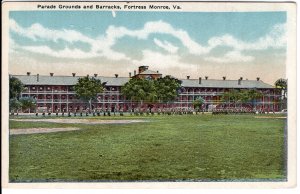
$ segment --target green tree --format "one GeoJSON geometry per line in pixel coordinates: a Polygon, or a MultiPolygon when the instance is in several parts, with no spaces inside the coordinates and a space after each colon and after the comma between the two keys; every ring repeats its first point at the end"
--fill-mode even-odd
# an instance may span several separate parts
{"type": "Polygon", "coordinates": [[[152,103],[156,101],[157,100],[157,96],[156,89],[154,84],[154,80],[149,80],[143,79],[133,78],[123,86],[121,90],[122,94],[129,100],[135,101],[139,101],[141,106],[143,104],[143,100],[144,101],[152,103]]]}
{"type": "Polygon", "coordinates": [[[36,100],[34,98],[30,97],[23,97],[19,99],[20,103],[21,103],[21,108],[22,106],[23,111],[29,110],[36,107],[36,100]]]}
{"type": "Polygon", "coordinates": [[[181,81],[168,75],[162,78],[157,78],[159,79],[155,80],[155,84],[157,95],[158,100],[163,102],[167,102],[175,100],[178,95],[178,90],[180,89],[181,85],[181,81]]]}
{"type": "Polygon", "coordinates": [[[241,103],[248,103],[250,99],[249,94],[247,89],[243,89],[241,90],[240,90],[237,97],[237,101],[241,103]]]}
{"type": "Polygon", "coordinates": [[[9,101],[9,109],[11,113],[12,111],[12,113],[18,110],[22,107],[22,103],[16,98],[11,98],[9,101]]]}
{"type": "Polygon", "coordinates": [[[19,109],[20,109],[22,104],[19,100],[21,93],[24,89],[24,85],[23,84],[19,79],[14,77],[10,77],[9,80],[9,108],[10,112],[14,112],[19,109]]]}
{"type": "Polygon", "coordinates": [[[228,103],[233,102],[235,105],[236,107],[236,104],[241,98],[240,92],[239,91],[235,89],[232,89],[227,92],[223,92],[225,93],[221,96],[221,100],[226,103],[228,103]]]}
{"type": "Polygon", "coordinates": [[[252,107],[254,107],[256,105],[257,99],[261,98],[263,96],[262,92],[256,89],[252,89],[248,90],[248,98],[251,103],[252,107]]]}
{"type": "Polygon", "coordinates": [[[283,109],[282,105],[285,104],[286,104],[287,100],[287,80],[282,78],[278,79],[275,83],[275,87],[279,90],[280,90],[281,94],[280,103],[281,109],[283,109]]]}
{"type": "Polygon", "coordinates": [[[135,101],[139,101],[141,106],[144,102],[150,103],[163,102],[167,102],[175,100],[175,99],[178,95],[178,91],[181,85],[181,81],[170,76],[166,76],[162,78],[160,78],[156,79],[158,80],[133,78],[122,87],[122,94],[129,100],[135,101]]]}
{"type": "Polygon", "coordinates": [[[10,77],[9,82],[9,98],[11,99],[16,98],[18,100],[20,97],[21,92],[24,90],[24,86],[22,82],[17,78],[13,77],[10,77]]]}
{"type": "Polygon", "coordinates": [[[86,77],[79,78],[78,81],[74,87],[75,92],[77,97],[83,100],[88,101],[90,109],[91,111],[92,107],[92,100],[95,99],[96,99],[98,93],[102,93],[104,91],[104,87],[106,83],[107,82],[102,83],[101,80],[97,79],[93,77],[85,76],[86,77]]]}
{"type": "Polygon", "coordinates": [[[193,104],[194,108],[199,110],[199,112],[202,108],[202,104],[203,105],[205,101],[202,97],[198,97],[197,99],[193,101],[193,104]]]}
{"type": "Polygon", "coordinates": [[[233,102],[234,104],[238,103],[243,104],[251,104],[253,108],[254,107],[257,99],[260,99],[258,98],[262,97],[262,93],[256,89],[243,89],[239,91],[234,89],[231,90],[227,92],[225,92],[221,98],[223,102],[228,102],[226,103],[233,102]]]}
{"type": "Polygon", "coordinates": [[[281,90],[282,92],[282,98],[286,98],[287,96],[287,80],[285,79],[279,78],[281,79],[278,79],[275,83],[275,87],[281,90]]]}

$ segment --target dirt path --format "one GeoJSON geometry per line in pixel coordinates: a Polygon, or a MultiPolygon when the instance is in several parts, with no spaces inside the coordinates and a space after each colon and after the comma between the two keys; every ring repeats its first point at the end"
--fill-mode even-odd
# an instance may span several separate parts
{"type": "Polygon", "coordinates": [[[69,131],[80,130],[80,128],[28,128],[26,129],[10,129],[10,135],[28,134],[45,133],[58,132],[65,131],[69,131]]]}
{"type": "Polygon", "coordinates": [[[285,119],[288,117],[279,117],[265,116],[256,116],[253,118],[263,118],[276,119],[280,118],[281,119],[285,119]]]}
{"type": "Polygon", "coordinates": [[[10,119],[14,121],[31,122],[44,122],[59,123],[76,124],[127,124],[132,123],[147,122],[144,120],[108,120],[90,119],[10,119]]]}

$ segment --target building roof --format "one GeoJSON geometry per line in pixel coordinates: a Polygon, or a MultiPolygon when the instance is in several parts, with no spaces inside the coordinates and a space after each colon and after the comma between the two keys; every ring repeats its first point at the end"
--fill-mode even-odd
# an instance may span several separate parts
{"type": "Polygon", "coordinates": [[[274,88],[273,86],[263,82],[264,81],[248,80],[241,80],[241,84],[239,86],[238,81],[239,80],[223,80],[207,79],[209,80],[202,79],[200,85],[198,79],[182,79],[182,86],[185,87],[197,87],[216,88],[274,88]]]}
{"type": "MultiPolygon", "coordinates": [[[[202,79],[200,85],[198,79],[182,79],[182,87],[186,87],[221,88],[274,88],[273,86],[263,82],[264,81],[248,80],[242,80],[240,85],[238,84],[238,80],[223,80],[207,79],[209,80],[202,79]]],[[[37,81],[37,75],[14,75],[12,76],[18,78],[24,85],[67,85],[71,86],[76,84],[79,78],[85,76],[57,76],[39,75],[39,81],[37,81]]],[[[96,78],[101,80],[103,82],[107,82],[106,85],[109,86],[122,86],[131,79],[128,77],[111,77],[97,76],[96,78]]],[[[148,71],[155,72],[150,70],[148,71]]],[[[157,72],[154,73],[158,74],[157,72]]]]}
{"type": "MultiPolygon", "coordinates": [[[[74,76],[76,77],[70,76],[53,76],[39,75],[39,81],[37,81],[37,75],[13,75],[13,77],[15,77],[19,79],[24,85],[67,85],[71,86],[76,84],[79,78],[83,77],[85,76],[74,76]]],[[[123,85],[127,82],[128,82],[130,78],[128,77],[117,77],[119,78],[113,77],[107,77],[99,76],[95,78],[102,80],[100,81],[104,82],[108,82],[107,83],[106,85],[111,86],[119,86],[123,85]]]]}

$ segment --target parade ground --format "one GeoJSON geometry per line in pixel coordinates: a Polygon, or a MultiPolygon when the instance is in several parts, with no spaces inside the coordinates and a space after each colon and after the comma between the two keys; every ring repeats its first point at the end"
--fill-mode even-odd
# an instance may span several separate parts
{"type": "Polygon", "coordinates": [[[9,140],[9,176],[10,182],[86,182],[94,181],[98,182],[115,181],[263,181],[286,180],[286,114],[237,114],[229,115],[195,114],[193,115],[148,115],[102,116],[66,117],[25,115],[11,116],[9,124],[10,131],[9,140]]]}

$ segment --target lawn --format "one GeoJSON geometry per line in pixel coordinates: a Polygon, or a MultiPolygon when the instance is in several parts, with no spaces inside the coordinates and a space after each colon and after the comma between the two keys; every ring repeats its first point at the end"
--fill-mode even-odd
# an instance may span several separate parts
{"type": "MultiPolygon", "coordinates": [[[[30,122],[10,121],[10,128],[59,127],[79,127],[83,130],[76,131],[23,135],[10,135],[9,172],[10,182],[82,181],[233,181],[285,181],[286,177],[285,170],[285,163],[284,130],[286,120],[281,118],[254,118],[254,115],[192,115],[162,116],[128,117],[114,117],[120,119],[143,119],[150,122],[123,124],[74,124],[38,122],[30,122]]],[[[104,119],[102,116],[94,119],[104,119]]]]}

